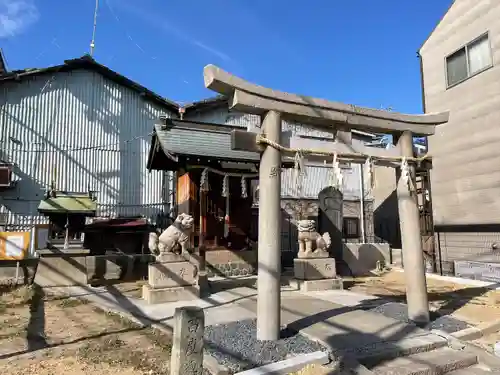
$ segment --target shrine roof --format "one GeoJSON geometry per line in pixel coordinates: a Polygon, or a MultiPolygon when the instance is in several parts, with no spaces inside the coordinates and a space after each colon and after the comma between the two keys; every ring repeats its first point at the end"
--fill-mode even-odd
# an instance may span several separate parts
{"type": "MultiPolygon", "coordinates": [[[[229,162],[242,162],[258,164],[260,160],[259,152],[231,150],[231,139],[234,126],[163,118],[155,125],[147,164],[148,170],[178,170],[181,165],[186,163],[195,164],[218,163],[222,161],[229,162]]],[[[284,163],[292,162],[291,157],[283,157],[284,163]]]]}

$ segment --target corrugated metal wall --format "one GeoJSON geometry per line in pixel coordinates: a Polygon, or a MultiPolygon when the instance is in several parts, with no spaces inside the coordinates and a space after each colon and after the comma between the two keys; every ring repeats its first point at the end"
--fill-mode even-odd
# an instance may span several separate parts
{"type": "Polygon", "coordinates": [[[165,201],[173,187],[173,181],[170,175],[154,171],[150,173],[145,169],[154,122],[161,115],[169,116],[168,111],[146,101],[137,93],[113,82],[94,72],[81,70],[68,73],[60,73],[35,77],[18,82],[3,84],[0,90],[1,125],[0,130],[0,159],[15,163],[16,188],[3,193],[1,210],[9,214],[9,225],[25,225],[46,220],[37,214],[37,207],[51,181],[55,181],[56,189],[77,192],[86,192],[90,189],[97,192],[99,216],[142,215],[155,220],[157,214],[169,210],[169,202],[165,201]]]}
{"type": "Polygon", "coordinates": [[[250,129],[250,128],[260,126],[260,117],[257,115],[240,113],[238,112],[230,112],[225,108],[218,108],[208,111],[194,113],[194,114],[185,116],[185,120],[198,121],[208,123],[214,123],[232,125],[239,127],[250,129]]]}
{"type": "MultiPolygon", "coordinates": [[[[329,166],[309,164],[307,167],[307,173],[306,180],[300,185],[302,186],[300,194],[298,194],[295,180],[293,170],[289,169],[282,173],[282,197],[287,198],[317,198],[320,191],[329,185],[330,177],[332,170],[329,166]]],[[[250,131],[260,127],[260,117],[256,115],[246,114],[230,111],[225,108],[218,108],[218,109],[201,113],[197,113],[191,116],[185,116],[186,120],[198,121],[212,123],[228,124],[244,128],[250,131]]],[[[328,148],[329,142],[326,140],[334,138],[331,133],[315,130],[300,124],[294,124],[283,121],[283,130],[292,133],[291,143],[293,143],[293,147],[301,147],[328,148]],[[301,139],[301,135],[309,137],[301,139]],[[314,136],[316,139],[309,138],[314,136]]],[[[344,185],[343,190],[345,199],[355,200],[360,198],[359,177],[359,171],[360,165],[353,164],[350,169],[344,169],[344,185]]],[[[353,143],[361,141],[353,139],[353,143]]],[[[369,199],[370,195],[365,198],[369,199]]]]}

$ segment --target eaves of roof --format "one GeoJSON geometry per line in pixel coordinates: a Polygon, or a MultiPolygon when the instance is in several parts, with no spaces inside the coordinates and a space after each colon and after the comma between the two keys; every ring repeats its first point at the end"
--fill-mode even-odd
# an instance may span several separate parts
{"type": "Polygon", "coordinates": [[[26,77],[48,74],[52,74],[60,72],[66,72],[81,69],[89,70],[97,72],[109,79],[140,94],[149,100],[167,108],[177,113],[180,107],[178,104],[163,97],[132,80],[109,68],[97,62],[90,55],[86,55],[75,59],[65,60],[64,64],[43,68],[34,68],[12,71],[0,76],[0,83],[7,81],[19,81],[26,77]]]}
{"type": "Polygon", "coordinates": [[[212,97],[190,103],[183,106],[185,114],[191,114],[197,112],[204,112],[204,111],[220,107],[229,106],[229,101],[227,97],[223,95],[218,95],[213,97],[212,97]]]}

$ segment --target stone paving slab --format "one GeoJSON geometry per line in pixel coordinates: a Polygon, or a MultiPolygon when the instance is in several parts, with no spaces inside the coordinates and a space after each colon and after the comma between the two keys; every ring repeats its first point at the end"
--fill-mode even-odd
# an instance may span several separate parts
{"type": "MultiPolygon", "coordinates": [[[[373,304],[380,300],[380,298],[376,296],[352,292],[347,290],[327,290],[323,291],[310,292],[304,295],[316,298],[326,301],[334,303],[345,306],[355,306],[363,304],[373,304]]],[[[381,300],[380,303],[384,303],[381,300]]]]}
{"type": "MultiPolygon", "coordinates": [[[[379,354],[383,351],[413,352],[413,348],[424,347],[437,347],[446,345],[446,340],[417,327],[396,320],[377,313],[361,310],[354,307],[345,306],[296,293],[288,296],[282,296],[282,324],[324,344],[335,352],[352,352],[357,358],[379,354]]],[[[251,297],[239,302],[240,305],[256,314],[256,297],[251,297]]]]}

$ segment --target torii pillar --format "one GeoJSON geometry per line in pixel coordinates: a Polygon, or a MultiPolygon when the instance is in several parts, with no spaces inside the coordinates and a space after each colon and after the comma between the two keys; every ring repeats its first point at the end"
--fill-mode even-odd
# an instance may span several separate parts
{"type": "MultiPolygon", "coordinates": [[[[281,274],[281,207],[280,203],[281,197],[281,151],[269,146],[262,152],[259,169],[259,205],[258,228],[258,277],[257,286],[258,290],[257,307],[257,338],[261,340],[276,340],[280,338],[281,274]]],[[[269,111],[263,116],[262,126],[267,138],[280,144],[281,134],[281,117],[279,112],[269,111]]]]}
{"type": "MultiPolygon", "coordinates": [[[[419,325],[424,325],[430,321],[423,250],[422,250],[420,226],[420,218],[418,208],[417,195],[415,187],[415,166],[409,166],[410,179],[409,184],[402,178],[400,167],[396,171],[397,194],[403,257],[404,261],[406,294],[408,309],[408,319],[419,325]]],[[[399,138],[397,144],[402,156],[409,157],[413,157],[413,138],[411,132],[407,131],[397,136],[399,138]]]]}
{"type": "MultiPolygon", "coordinates": [[[[239,112],[260,115],[263,120],[262,132],[266,139],[266,145],[257,144],[257,133],[238,130],[232,131],[231,146],[232,150],[261,153],[259,176],[258,290],[257,313],[257,339],[262,340],[276,340],[280,338],[281,214],[280,200],[281,186],[280,176],[282,159],[280,151],[270,143],[280,143],[282,120],[307,124],[313,127],[330,128],[332,132],[354,129],[387,133],[402,133],[398,147],[389,150],[346,144],[341,138],[328,144],[328,151],[333,162],[333,152],[339,155],[349,155],[360,163],[364,163],[368,157],[393,160],[389,165],[393,167],[401,165],[394,162],[402,157],[412,157],[412,133],[420,135],[432,135],[436,125],[448,122],[448,112],[429,115],[409,115],[366,108],[281,92],[253,84],[228,73],[213,65],[207,65],[204,70],[205,87],[229,97],[230,108],[239,112]]],[[[401,177],[398,182],[398,199],[403,245],[409,318],[419,324],[429,320],[423,257],[420,236],[418,209],[411,193],[405,190],[401,177]]],[[[328,158],[323,155],[317,160],[323,162],[328,158]]],[[[313,155],[309,155],[307,159],[314,159],[313,155]]]]}

